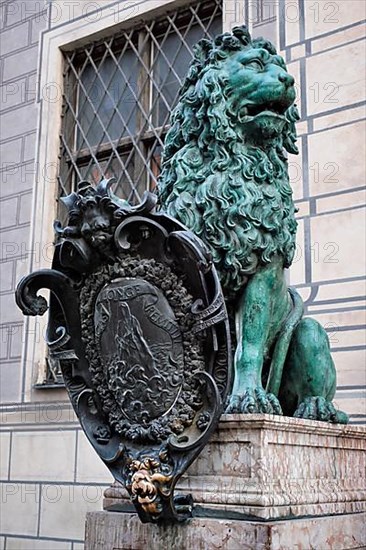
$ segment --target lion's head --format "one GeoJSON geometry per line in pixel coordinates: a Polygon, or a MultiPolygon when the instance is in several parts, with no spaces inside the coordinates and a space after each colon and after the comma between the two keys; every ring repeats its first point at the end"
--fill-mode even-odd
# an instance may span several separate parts
{"type": "Polygon", "coordinates": [[[270,262],[275,253],[281,256],[285,267],[290,265],[294,254],[296,226],[291,188],[289,182],[285,151],[297,153],[295,123],[299,117],[294,103],[295,97],[294,80],[287,72],[285,64],[271,43],[262,39],[253,40],[245,27],[235,27],[232,32],[218,36],[215,41],[201,40],[195,48],[195,55],[180,94],[180,100],[171,117],[171,128],[166,137],[161,176],[159,180],[159,195],[161,207],[186,225],[209,245],[224,288],[231,294],[241,289],[250,275],[256,272],[259,266],[270,262]]]}

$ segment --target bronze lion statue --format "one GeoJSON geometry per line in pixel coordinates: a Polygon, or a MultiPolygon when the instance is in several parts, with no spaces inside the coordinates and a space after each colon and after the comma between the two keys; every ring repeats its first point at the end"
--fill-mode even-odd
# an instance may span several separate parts
{"type": "Polygon", "coordinates": [[[295,124],[299,117],[295,104],[294,78],[287,72],[285,63],[271,43],[262,39],[252,40],[246,27],[235,27],[231,33],[224,33],[213,41],[201,40],[195,48],[195,55],[180,93],[179,101],[171,116],[171,127],[166,137],[158,189],[160,208],[183,223],[207,244],[220,277],[235,334],[234,363],[234,386],[225,412],[251,413],[259,412],[346,423],[349,417],[331,404],[335,392],[336,376],[326,332],[315,320],[303,317],[303,302],[295,290],[287,287],[284,270],[291,265],[294,255],[297,223],[288,172],[287,152],[297,154],[295,124]]]}

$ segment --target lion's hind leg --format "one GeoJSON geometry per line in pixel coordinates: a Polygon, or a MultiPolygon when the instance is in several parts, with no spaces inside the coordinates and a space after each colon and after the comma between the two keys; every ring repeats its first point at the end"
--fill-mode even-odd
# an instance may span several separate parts
{"type": "Polygon", "coordinates": [[[333,361],[330,353],[328,336],[322,326],[316,321],[306,317],[300,321],[293,335],[284,369],[279,398],[285,415],[337,423],[348,423],[348,417],[345,413],[337,410],[331,402],[335,394],[336,382],[336,373],[333,361]]]}

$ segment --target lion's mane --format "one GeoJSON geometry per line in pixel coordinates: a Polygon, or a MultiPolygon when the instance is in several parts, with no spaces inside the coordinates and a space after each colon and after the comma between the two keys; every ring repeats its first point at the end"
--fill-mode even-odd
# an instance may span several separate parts
{"type": "Polygon", "coordinates": [[[195,55],[182,88],[179,101],[171,116],[171,127],[166,137],[161,174],[158,184],[159,201],[162,209],[179,220],[209,245],[224,288],[228,295],[233,295],[245,285],[249,276],[255,273],[261,266],[270,263],[274,255],[281,255],[285,268],[290,265],[294,256],[296,230],[295,211],[288,175],[287,161],[284,151],[297,152],[294,124],[299,117],[294,105],[285,112],[287,121],[279,136],[268,143],[254,143],[245,139],[239,127],[242,121],[240,110],[234,109],[224,67],[226,61],[235,51],[253,48],[265,48],[273,56],[277,52],[272,44],[261,39],[252,41],[246,27],[235,27],[232,32],[218,36],[215,41],[201,40],[195,49],[195,55]]]}

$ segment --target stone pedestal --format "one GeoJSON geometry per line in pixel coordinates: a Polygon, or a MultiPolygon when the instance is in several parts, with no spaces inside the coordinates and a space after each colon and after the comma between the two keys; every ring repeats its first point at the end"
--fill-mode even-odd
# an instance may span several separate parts
{"type": "Polygon", "coordinates": [[[345,426],[267,415],[224,415],[213,438],[177,485],[176,492],[192,493],[195,503],[193,519],[185,524],[172,526],[143,525],[133,512],[125,490],[116,484],[105,492],[105,511],[88,514],[86,528],[86,550],[108,550],[173,549],[182,550],[219,548],[223,550],[256,549],[350,549],[366,547],[366,452],[366,429],[362,427],[345,426]]]}

